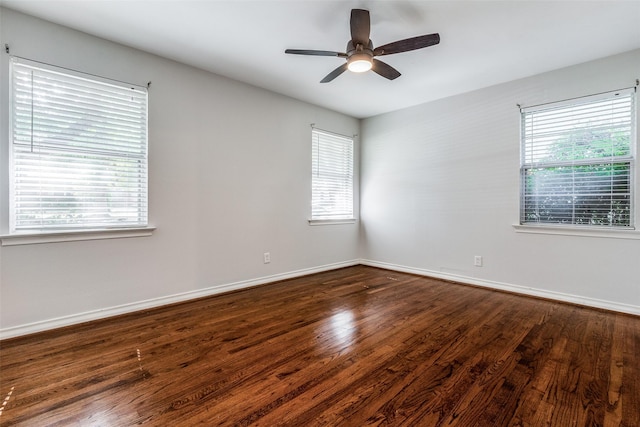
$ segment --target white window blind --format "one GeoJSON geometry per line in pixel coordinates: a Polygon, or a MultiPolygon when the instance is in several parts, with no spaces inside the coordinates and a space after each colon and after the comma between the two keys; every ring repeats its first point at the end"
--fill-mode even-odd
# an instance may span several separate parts
{"type": "Polygon", "coordinates": [[[105,80],[12,57],[11,66],[11,151],[10,232],[46,231],[144,226],[147,222],[147,90],[143,88],[105,80]]]}
{"type": "Polygon", "coordinates": [[[311,220],[353,219],[353,160],[354,154],[353,139],[313,129],[312,134],[312,207],[311,220]]]}
{"type": "Polygon", "coordinates": [[[635,159],[635,91],[630,89],[529,108],[522,110],[521,207],[521,224],[561,224],[581,226],[633,228],[633,183],[635,159]]]}

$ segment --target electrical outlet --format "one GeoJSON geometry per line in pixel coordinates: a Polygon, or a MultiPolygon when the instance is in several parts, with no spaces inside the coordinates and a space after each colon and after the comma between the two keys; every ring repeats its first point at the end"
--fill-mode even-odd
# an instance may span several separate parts
{"type": "Polygon", "coordinates": [[[270,252],[265,252],[263,255],[264,264],[266,264],[270,263],[271,259],[270,258],[270,252]]]}
{"type": "Polygon", "coordinates": [[[482,256],[475,256],[474,259],[474,265],[477,267],[482,267],[483,265],[483,260],[482,256]]]}

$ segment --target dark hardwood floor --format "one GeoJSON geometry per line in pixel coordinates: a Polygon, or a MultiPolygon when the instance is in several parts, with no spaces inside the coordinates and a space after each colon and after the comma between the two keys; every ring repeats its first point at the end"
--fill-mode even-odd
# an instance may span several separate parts
{"type": "Polygon", "coordinates": [[[133,314],[0,342],[0,426],[105,426],[276,425],[307,426],[322,425],[467,426],[640,426],[640,318],[487,290],[363,266],[356,266],[133,314]]]}

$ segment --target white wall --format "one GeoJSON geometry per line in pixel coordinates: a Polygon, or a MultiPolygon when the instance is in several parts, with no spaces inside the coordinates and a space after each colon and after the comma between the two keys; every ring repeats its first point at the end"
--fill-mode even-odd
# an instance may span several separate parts
{"type": "MultiPolygon", "coordinates": [[[[364,120],[362,124],[361,173],[361,256],[371,264],[461,280],[467,282],[578,302],[640,314],[640,240],[516,233],[511,224],[518,224],[519,206],[519,104],[526,106],[630,87],[640,76],[640,49],[623,54],[464,94],[364,120]],[[484,256],[484,267],[473,267],[474,255],[484,256]]],[[[640,188],[640,171],[636,172],[636,189],[640,188]]],[[[640,198],[636,192],[636,206],[640,211],[640,198]]],[[[640,214],[635,219],[640,226],[640,214]]]]}
{"type": "MultiPolygon", "coordinates": [[[[241,286],[352,262],[358,258],[358,225],[309,226],[310,195],[311,125],[348,135],[359,133],[359,120],[295,100],[8,10],[0,8],[0,46],[10,44],[11,54],[141,85],[152,82],[149,94],[149,159],[150,223],[158,228],[152,237],[0,247],[0,333],[5,337],[189,296],[239,282],[241,286]],[[272,263],[264,265],[261,254],[270,251],[272,263]]],[[[0,234],[7,233],[8,146],[7,113],[1,116],[0,149],[0,234]]],[[[0,114],[8,107],[8,54],[0,54],[0,114]]]]}

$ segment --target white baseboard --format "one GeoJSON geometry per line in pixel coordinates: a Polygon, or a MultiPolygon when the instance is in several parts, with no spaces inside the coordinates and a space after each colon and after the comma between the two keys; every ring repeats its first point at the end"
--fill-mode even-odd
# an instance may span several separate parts
{"type": "Polygon", "coordinates": [[[209,296],[217,294],[283,280],[360,264],[360,260],[354,260],[330,264],[288,272],[242,281],[219,285],[197,290],[167,296],[90,311],[7,328],[0,329],[0,340],[58,328],[133,312],[209,296]]]}
{"type": "Polygon", "coordinates": [[[364,265],[424,276],[447,280],[493,289],[506,291],[531,296],[571,303],[591,307],[635,315],[640,315],[640,306],[626,304],[551,291],[511,284],[480,279],[459,275],[444,273],[425,269],[417,268],[377,261],[362,259],[359,262],[364,265]]]}
{"type": "Polygon", "coordinates": [[[640,307],[638,306],[562,293],[481,279],[383,262],[364,259],[348,261],[330,264],[288,272],[247,280],[214,286],[202,289],[96,310],[7,328],[0,329],[0,340],[6,339],[105,318],[199,298],[260,285],[287,279],[361,264],[385,269],[458,282],[487,288],[500,290],[603,309],[635,315],[640,315],[640,307]]]}

